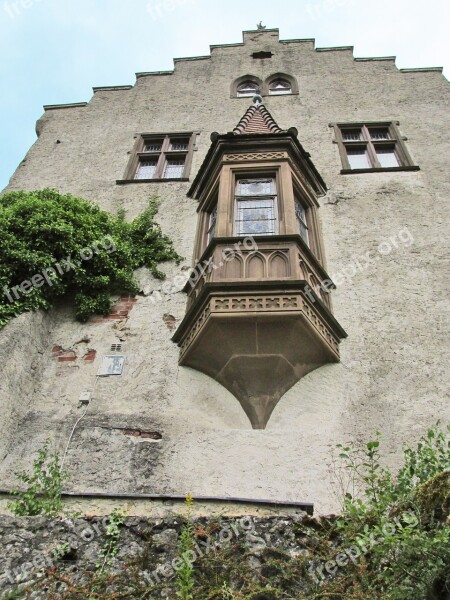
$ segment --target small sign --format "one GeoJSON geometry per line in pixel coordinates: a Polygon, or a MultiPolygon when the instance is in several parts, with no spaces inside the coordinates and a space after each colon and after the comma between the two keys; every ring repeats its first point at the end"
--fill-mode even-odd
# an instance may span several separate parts
{"type": "Polygon", "coordinates": [[[103,376],[122,375],[125,360],[125,356],[117,355],[107,355],[103,357],[101,366],[97,374],[99,376],[103,376]]]}

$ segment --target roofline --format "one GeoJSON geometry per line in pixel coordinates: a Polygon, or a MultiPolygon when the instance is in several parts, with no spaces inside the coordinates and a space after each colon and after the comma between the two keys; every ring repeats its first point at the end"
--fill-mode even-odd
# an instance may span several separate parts
{"type": "Polygon", "coordinates": [[[280,43],[305,43],[303,42],[311,43],[311,42],[315,44],[315,38],[291,38],[293,39],[280,40],[280,43]]]}
{"type": "Polygon", "coordinates": [[[163,76],[170,75],[174,74],[174,70],[170,70],[172,71],[163,71],[145,72],[141,72],[135,73],[136,79],[138,79],[142,77],[151,76],[163,76]]]}
{"type": "Polygon", "coordinates": [[[102,86],[94,87],[92,88],[94,93],[98,92],[99,91],[112,91],[125,90],[129,90],[133,88],[133,86],[131,85],[118,85],[116,86],[102,86]]]}
{"type": "Polygon", "coordinates": [[[88,102],[80,102],[78,103],[57,104],[53,105],[44,105],[43,107],[45,111],[50,110],[62,109],[67,108],[73,108],[84,107],[88,105],[88,102]]]}
{"type": "Polygon", "coordinates": [[[432,71],[439,72],[443,72],[443,67],[422,67],[420,68],[405,68],[399,69],[399,71],[404,73],[415,72],[427,72],[432,71]]]}
{"type": "Polygon", "coordinates": [[[205,55],[201,56],[187,57],[182,57],[174,58],[173,61],[174,63],[182,61],[190,61],[205,60],[209,60],[211,59],[211,55],[205,55]]]}
{"type": "Polygon", "coordinates": [[[379,61],[394,61],[396,60],[396,56],[385,56],[381,57],[355,57],[354,60],[358,62],[379,61]]]}
{"type": "Polygon", "coordinates": [[[265,29],[247,30],[243,30],[242,34],[247,33],[252,33],[271,32],[278,32],[280,31],[279,28],[263,28],[265,29]]]}
{"type": "Polygon", "coordinates": [[[345,51],[349,50],[352,51],[354,50],[354,46],[338,46],[336,47],[319,47],[315,48],[315,51],[318,52],[339,51],[345,51]]]}

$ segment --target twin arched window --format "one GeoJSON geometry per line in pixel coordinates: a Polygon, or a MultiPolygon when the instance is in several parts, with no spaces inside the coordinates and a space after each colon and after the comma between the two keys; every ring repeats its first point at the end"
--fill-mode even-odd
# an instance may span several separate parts
{"type": "Polygon", "coordinates": [[[241,79],[237,86],[234,84],[236,86],[234,95],[238,97],[252,97],[256,94],[269,95],[286,95],[298,92],[295,82],[288,76],[272,76],[265,81],[264,83],[256,78],[241,79]]]}
{"type": "Polygon", "coordinates": [[[290,82],[285,79],[279,78],[272,81],[269,85],[269,95],[284,95],[292,93],[292,86],[290,82]]]}
{"type": "Polygon", "coordinates": [[[259,84],[249,80],[247,80],[240,84],[237,88],[237,97],[251,97],[261,92],[259,84]]]}

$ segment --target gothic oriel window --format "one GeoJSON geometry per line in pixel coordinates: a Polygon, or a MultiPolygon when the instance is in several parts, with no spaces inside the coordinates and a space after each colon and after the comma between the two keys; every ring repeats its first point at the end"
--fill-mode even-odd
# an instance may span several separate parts
{"type": "MultiPolygon", "coordinates": [[[[210,149],[187,195],[198,201],[198,223],[194,255],[194,268],[183,290],[188,294],[187,312],[173,339],[180,347],[180,365],[196,369],[216,380],[238,399],[255,429],[264,429],[280,397],[305,375],[323,365],[339,361],[339,342],[346,334],[331,313],[330,291],[334,286],[326,272],[317,211],[319,207],[318,197],[326,193],[326,184],[297,138],[297,129],[282,130],[259,98],[255,98],[233,131],[223,134],[212,132],[210,149]],[[327,281],[326,293],[321,287],[327,281]]],[[[274,74],[269,82],[279,76],[274,74]]]]}
{"type": "Polygon", "coordinates": [[[272,235],[277,232],[276,197],[277,199],[275,178],[248,178],[244,179],[238,179],[236,186],[236,201],[235,234],[239,236],[251,235],[255,236],[262,235],[272,235]]]}
{"type": "Polygon", "coordinates": [[[337,144],[339,148],[343,167],[342,172],[355,172],[392,169],[418,169],[413,163],[402,138],[396,126],[392,121],[387,123],[374,123],[340,124],[334,125],[337,144]]]}
{"type": "Polygon", "coordinates": [[[284,95],[292,93],[292,87],[290,82],[284,79],[279,79],[272,81],[269,85],[269,95],[284,95]]]}

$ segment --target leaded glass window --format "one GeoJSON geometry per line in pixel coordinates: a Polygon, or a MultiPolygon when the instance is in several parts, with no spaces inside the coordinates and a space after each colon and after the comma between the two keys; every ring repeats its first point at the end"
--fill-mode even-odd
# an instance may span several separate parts
{"type": "Polygon", "coordinates": [[[276,184],[274,178],[254,178],[250,179],[241,179],[237,181],[236,188],[236,212],[235,225],[236,235],[272,235],[277,233],[276,194],[276,184]]]}

